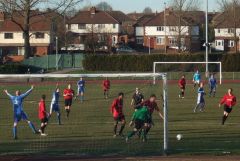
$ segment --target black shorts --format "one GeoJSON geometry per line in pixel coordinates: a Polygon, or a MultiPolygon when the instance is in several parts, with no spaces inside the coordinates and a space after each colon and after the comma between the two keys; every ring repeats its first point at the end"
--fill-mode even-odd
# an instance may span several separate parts
{"type": "Polygon", "coordinates": [[[125,121],[125,117],[122,113],[122,115],[117,116],[119,117],[114,117],[114,120],[120,122],[125,121]]]}
{"type": "Polygon", "coordinates": [[[65,106],[71,106],[72,104],[72,99],[65,99],[65,106]]]}
{"type": "Polygon", "coordinates": [[[224,105],[224,111],[228,113],[231,113],[232,109],[233,108],[228,107],[230,106],[224,105]]]}
{"type": "Polygon", "coordinates": [[[144,125],[144,121],[142,120],[135,120],[134,123],[135,123],[135,127],[137,130],[141,129],[144,125]]]}
{"type": "Polygon", "coordinates": [[[179,88],[182,90],[185,90],[185,86],[183,86],[179,88]]]}
{"type": "Polygon", "coordinates": [[[152,117],[149,117],[146,122],[146,123],[150,124],[154,124],[153,123],[152,117]]]}
{"type": "Polygon", "coordinates": [[[41,118],[41,123],[47,123],[48,122],[48,118],[46,117],[42,119],[41,118]]]}

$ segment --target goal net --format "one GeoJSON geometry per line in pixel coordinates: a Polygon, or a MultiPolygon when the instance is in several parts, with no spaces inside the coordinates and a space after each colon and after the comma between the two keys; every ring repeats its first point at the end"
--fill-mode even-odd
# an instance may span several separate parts
{"type": "MultiPolygon", "coordinates": [[[[214,74],[215,77],[219,80],[219,84],[222,84],[222,63],[220,62],[177,62],[154,62],[153,65],[153,73],[160,72],[167,72],[170,80],[174,80],[178,79],[184,74],[188,80],[192,80],[192,79],[194,72],[198,70],[201,74],[202,72],[202,76],[205,76],[205,80],[210,74],[214,74]],[[208,73],[206,73],[206,65],[208,65],[208,73]]],[[[154,83],[155,83],[154,79],[153,82],[154,83]]]]}
{"type": "MultiPolygon", "coordinates": [[[[168,126],[167,79],[167,75],[163,73],[139,73],[95,74],[43,74],[9,75],[0,75],[1,91],[7,90],[5,92],[12,96],[8,96],[4,93],[2,93],[0,104],[1,108],[1,115],[0,120],[1,130],[0,134],[1,142],[1,154],[23,154],[36,153],[70,155],[81,155],[85,156],[92,155],[103,155],[107,156],[122,155],[160,155],[168,151],[168,126]],[[165,116],[164,121],[160,119],[157,112],[153,112],[153,119],[154,125],[147,135],[147,141],[143,143],[137,136],[133,136],[126,144],[126,138],[133,128],[128,126],[135,111],[131,105],[132,97],[137,87],[144,96],[144,100],[148,100],[151,94],[155,94],[157,99],[157,103],[161,113],[165,116]],[[37,130],[42,128],[41,122],[45,124],[46,120],[39,119],[39,105],[42,95],[46,95],[46,111],[49,112],[53,97],[57,83],[59,88],[59,103],[60,116],[57,111],[53,111],[51,116],[48,120],[48,124],[43,132],[48,136],[42,136],[39,134],[33,134],[30,128],[31,124],[25,121],[26,117],[32,122],[37,130]],[[111,113],[110,108],[114,99],[117,98],[120,92],[124,92],[123,105],[123,112],[125,116],[126,125],[123,131],[123,136],[114,136],[114,126],[115,122],[111,113]],[[79,90],[77,84],[81,77],[85,81],[84,96],[73,97],[69,118],[64,107],[67,106],[63,96],[64,89],[68,88],[68,84],[71,84],[76,96],[79,90]],[[34,84],[34,89],[23,101],[23,110],[27,116],[22,115],[13,117],[14,113],[13,106],[15,93],[18,89],[22,94],[31,88],[34,84]],[[110,86],[108,98],[106,92],[104,96],[103,83],[106,78],[110,81],[110,86]],[[13,140],[13,130],[17,136],[17,140],[13,140]],[[18,122],[16,129],[12,127],[14,122],[18,122]],[[151,84],[154,76],[156,84],[151,84]],[[59,117],[61,121],[61,125],[59,125],[59,117]]],[[[119,122],[118,132],[121,126],[119,122]]]]}

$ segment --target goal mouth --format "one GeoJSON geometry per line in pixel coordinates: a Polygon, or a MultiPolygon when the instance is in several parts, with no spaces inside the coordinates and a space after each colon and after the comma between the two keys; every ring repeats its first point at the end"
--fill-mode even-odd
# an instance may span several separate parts
{"type": "MultiPolygon", "coordinates": [[[[10,94],[14,95],[16,90],[21,90],[22,94],[29,89],[32,83],[35,86],[33,91],[26,97],[23,107],[29,118],[35,125],[36,127],[40,127],[40,122],[38,118],[38,103],[44,93],[46,96],[46,107],[49,112],[53,92],[58,84],[60,91],[60,99],[61,117],[64,125],[58,126],[57,121],[57,116],[54,112],[49,120],[49,124],[45,130],[49,135],[44,137],[33,135],[27,124],[23,120],[18,126],[18,149],[8,147],[15,145],[12,139],[12,131],[10,126],[13,122],[12,117],[12,110],[9,108],[4,108],[3,114],[7,117],[3,118],[4,125],[5,141],[6,149],[5,153],[16,153],[20,154],[33,153],[59,154],[65,151],[74,155],[84,154],[89,155],[131,155],[140,154],[143,148],[149,148],[146,153],[142,152],[143,155],[160,155],[168,151],[168,121],[167,74],[165,73],[102,73],[98,74],[0,74],[0,84],[3,84],[2,90],[7,89],[10,94]],[[142,91],[147,100],[152,93],[157,95],[159,107],[163,105],[164,124],[160,125],[158,117],[156,123],[159,127],[154,127],[150,134],[149,142],[144,145],[135,138],[130,143],[126,144],[124,139],[118,138],[114,139],[112,133],[112,129],[114,122],[109,110],[113,100],[117,97],[119,92],[123,92],[125,101],[124,106],[126,114],[126,121],[129,122],[134,111],[131,109],[130,102],[136,86],[142,91]],[[69,119],[65,118],[63,91],[71,83],[77,95],[77,83],[81,77],[86,81],[86,86],[83,104],[78,97],[76,101],[73,100],[73,105],[69,119]],[[107,100],[103,96],[102,83],[107,77],[111,81],[110,96],[107,100]],[[152,84],[153,77],[162,81],[157,81],[157,85],[152,84]],[[164,136],[161,135],[163,129],[164,136]]],[[[4,96],[3,107],[11,107],[12,105],[8,97],[4,96]]],[[[127,127],[125,133],[132,129],[127,127]]]]}

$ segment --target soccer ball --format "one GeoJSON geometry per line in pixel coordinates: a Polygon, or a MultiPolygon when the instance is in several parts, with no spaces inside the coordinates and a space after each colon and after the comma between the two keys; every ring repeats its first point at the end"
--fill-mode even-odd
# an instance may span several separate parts
{"type": "Polygon", "coordinates": [[[177,134],[176,138],[179,142],[183,137],[181,134],[177,134]]]}

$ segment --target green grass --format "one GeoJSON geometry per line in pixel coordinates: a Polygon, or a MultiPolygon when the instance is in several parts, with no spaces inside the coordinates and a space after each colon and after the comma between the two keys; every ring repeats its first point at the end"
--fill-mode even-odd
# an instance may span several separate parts
{"type": "MultiPolygon", "coordinates": [[[[137,156],[142,155],[161,155],[163,143],[163,123],[155,112],[154,117],[155,125],[149,133],[149,139],[147,143],[140,142],[137,138],[133,138],[127,145],[124,140],[120,138],[113,139],[112,135],[113,121],[112,117],[109,111],[112,99],[104,100],[102,94],[101,84],[92,84],[88,83],[86,87],[86,101],[81,104],[77,101],[74,102],[69,121],[65,117],[65,113],[63,109],[63,100],[61,97],[61,108],[63,125],[59,126],[55,115],[52,117],[46,130],[49,136],[43,137],[32,134],[30,129],[25,122],[20,122],[18,129],[19,140],[14,141],[12,138],[12,129],[13,119],[12,106],[6,96],[2,95],[0,101],[0,154],[27,154],[32,153],[36,154],[61,155],[102,155],[106,156],[111,155],[137,156]]],[[[182,100],[178,99],[178,89],[176,84],[169,84],[169,144],[170,148],[169,153],[179,155],[194,155],[203,154],[222,155],[227,152],[234,154],[240,154],[239,123],[239,108],[236,106],[227,121],[225,126],[221,126],[220,123],[223,110],[218,108],[218,102],[220,98],[226,91],[227,87],[233,87],[238,98],[240,94],[238,92],[239,84],[228,84],[219,86],[216,98],[210,98],[206,96],[206,113],[194,113],[192,112],[196,102],[196,93],[190,84],[187,88],[186,98],[182,100]],[[183,134],[183,140],[177,142],[176,137],[177,134],[183,134]]],[[[136,86],[140,87],[146,97],[155,92],[159,96],[161,92],[162,85],[152,86],[143,82],[142,84],[113,84],[111,90],[111,97],[115,97],[120,90],[126,93],[124,110],[128,123],[134,110],[130,106],[131,96],[133,91],[136,86]]],[[[38,119],[38,101],[42,93],[47,95],[47,107],[49,107],[52,91],[55,85],[40,85],[36,86],[35,90],[26,100],[24,104],[24,108],[30,119],[38,128],[40,123],[38,119]]],[[[0,91],[7,87],[12,94],[16,88],[24,91],[28,89],[27,85],[10,86],[1,86],[0,91]]],[[[125,134],[132,129],[127,126],[125,130],[125,134]]],[[[158,102],[162,109],[162,102],[158,102]]],[[[63,90],[63,85],[60,90],[63,90]]]]}

